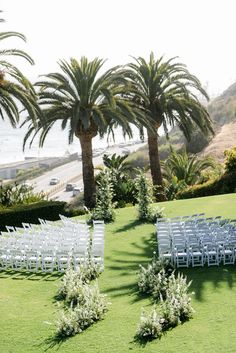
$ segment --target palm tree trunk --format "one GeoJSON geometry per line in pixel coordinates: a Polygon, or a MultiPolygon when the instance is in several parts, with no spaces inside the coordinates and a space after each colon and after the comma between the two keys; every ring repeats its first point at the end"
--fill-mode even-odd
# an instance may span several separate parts
{"type": "Polygon", "coordinates": [[[166,199],[163,192],[163,179],[161,169],[159,153],[158,146],[158,135],[157,131],[153,132],[147,131],[148,137],[148,144],[149,154],[150,166],[152,178],[153,186],[156,187],[156,190],[154,188],[154,193],[157,200],[160,201],[165,201],[166,199]],[[158,189],[157,186],[158,186],[160,187],[158,189]]]}
{"type": "Polygon", "coordinates": [[[94,207],[96,202],[95,195],[96,191],[95,184],[94,169],[92,157],[92,140],[93,136],[89,134],[80,134],[79,137],[82,153],[82,168],[83,172],[84,194],[84,198],[85,206],[89,208],[93,208],[94,207]]]}

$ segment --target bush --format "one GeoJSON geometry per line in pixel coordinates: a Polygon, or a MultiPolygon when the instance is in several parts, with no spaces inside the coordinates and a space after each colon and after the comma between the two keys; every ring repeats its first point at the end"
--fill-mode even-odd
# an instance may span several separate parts
{"type": "Polygon", "coordinates": [[[148,340],[161,337],[163,332],[163,319],[157,311],[155,306],[150,313],[147,312],[143,310],[141,314],[140,322],[138,326],[138,328],[136,332],[136,337],[139,339],[144,339],[148,340]]]}
{"type": "Polygon", "coordinates": [[[98,183],[98,186],[96,198],[96,205],[94,209],[92,210],[90,222],[93,220],[104,220],[104,222],[111,222],[115,220],[115,213],[114,209],[115,205],[112,200],[113,200],[113,189],[111,181],[110,174],[108,170],[106,170],[101,173],[100,174],[100,180],[96,183],[98,183]]]}
{"type": "Polygon", "coordinates": [[[136,334],[136,338],[141,339],[139,340],[146,339],[160,338],[164,331],[168,330],[169,328],[174,327],[183,322],[190,319],[192,316],[194,311],[191,305],[191,299],[188,295],[188,290],[191,283],[187,283],[187,279],[182,275],[178,274],[176,278],[173,272],[168,278],[162,269],[157,275],[165,279],[164,282],[164,287],[159,286],[159,296],[161,300],[158,314],[157,310],[155,305],[149,315],[144,311],[142,312],[139,325],[136,334]],[[161,294],[164,293],[164,296],[161,294]]]}
{"type": "Polygon", "coordinates": [[[226,174],[227,173],[236,173],[236,147],[233,148],[229,150],[224,151],[224,154],[226,158],[225,165],[226,174]]]}
{"type": "Polygon", "coordinates": [[[20,205],[5,209],[0,210],[0,220],[1,218],[0,230],[5,230],[6,225],[18,226],[18,227],[22,226],[22,222],[38,224],[39,222],[38,218],[40,218],[54,221],[60,219],[59,214],[64,214],[64,211],[66,203],[57,201],[44,201],[26,205],[20,205]]]}
{"type": "Polygon", "coordinates": [[[73,300],[75,296],[73,293],[76,293],[76,288],[81,286],[81,282],[83,284],[88,283],[92,280],[98,278],[98,277],[104,269],[100,265],[95,263],[91,260],[87,263],[83,264],[81,264],[76,271],[71,269],[67,270],[63,277],[58,289],[58,298],[60,299],[64,299],[68,302],[73,300]]]}
{"type": "Polygon", "coordinates": [[[179,324],[188,320],[191,318],[194,311],[191,305],[191,299],[188,295],[188,290],[191,282],[187,283],[187,278],[180,274],[176,277],[172,274],[168,279],[168,284],[166,288],[165,299],[161,301],[161,308],[163,316],[165,323],[166,329],[176,326],[179,324]]]}
{"type": "Polygon", "coordinates": [[[16,182],[15,184],[11,184],[1,185],[0,188],[0,204],[5,207],[10,207],[18,205],[27,204],[29,204],[42,201],[46,199],[46,195],[43,192],[39,193],[34,193],[33,191],[33,187],[31,186],[27,186],[24,184],[18,185],[16,182]]]}
{"type": "Polygon", "coordinates": [[[235,192],[236,188],[236,172],[233,172],[229,173],[225,173],[223,176],[213,180],[211,180],[205,183],[197,185],[192,186],[178,193],[176,197],[179,199],[193,198],[197,197],[201,197],[215,195],[235,192]]]}
{"type": "Polygon", "coordinates": [[[167,279],[173,271],[174,269],[170,262],[167,260],[160,260],[155,257],[153,259],[150,265],[149,263],[146,269],[141,264],[138,277],[138,285],[140,293],[148,293],[152,295],[156,298],[160,298],[160,294],[164,295],[165,288],[167,283],[167,279]]]}
{"type": "Polygon", "coordinates": [[[104,316],[108,309],[108,303],[105,295],[100,294],[99,289],[97,285],[91,286],[81,283],[77,289],[78,296],[77,297],[77,303],[75,307],[71,306],[66,312],[61,312],[61,313],[56,323],[56,336],[62,338],[60,337],[70,336],[81,332],[96,321],[101,320],[104,316]]]}

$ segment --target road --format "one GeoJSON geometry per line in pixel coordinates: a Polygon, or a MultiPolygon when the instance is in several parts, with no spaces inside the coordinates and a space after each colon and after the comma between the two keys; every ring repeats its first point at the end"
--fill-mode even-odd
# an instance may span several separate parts
{"type": "MultiPolygon", "coordinates": [[[[49,198],[69,202],[73,199],[72,191],[66,193],[65,188],[66,184],[70,182],[75,183],[79,186],[83,188],[82,171],[82,161],[73,161],[49,171],[38,177],[30,181],[34,188],[34,192],[43,192],[48,194],[49,198]],[[58,177],[60,181],[58,185],[50,185],[49,183],[51,178],[58,177]]],[[[121,144],[118,146],[113,146],[105,149],[105,153],[114,154],[112,153],[123,154],[129,152],[133,152],[146,144],[147,143],[139,143],[133,144],[127,143],[129,144],[121,144]]],[[[103,158],[102,154],[93,158],[94,167],[98,166],[103,164],[103,158]]]]}

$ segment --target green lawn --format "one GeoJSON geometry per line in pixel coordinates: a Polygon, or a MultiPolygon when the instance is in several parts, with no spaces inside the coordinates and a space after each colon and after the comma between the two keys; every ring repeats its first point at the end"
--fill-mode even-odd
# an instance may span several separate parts
{"type": "MultiPolygon", "coordinates": [[[[194,293],[193,298],[193,306],[196,311],[193,319],[168,332],[159,340],[152,341],[142,346],[133,341],[137,325],[139,321],[141,308],[151,306],[151,299],[140,297],[137,292],[137,274],[139,263],[145,264],[151,259],[152,253],[155,249],[155,227],[150,224],[141,224],[136,221],[136,212],[135,208],[118,209],[116,222],[106,226],[105,270],[99,280],[101,291],[107,294],[111,302],[110,309],[104,320],[88,328],[85,332],[56,345],[50,340],[54,331],[53,322],[58,311],[54,298],[60,277],[56,275],[29,275],[11,272],[0,272],[0,353],[34,353],[49,352],[72,353],[76,352],[85,353],[124,353],[128,352],[169,353],[216,353],[221,352],[225,353],[236,352],[236,266],[186,269],[184,271],[193,282],[191,289],[194,293]]],[[[231,194],[195,199],[175,201],[163,203],[167,216],[184,215],[200,212],[205,212],[208,216],[221,215],[228,218],[236,218],[236,194],[231,194]]]]}

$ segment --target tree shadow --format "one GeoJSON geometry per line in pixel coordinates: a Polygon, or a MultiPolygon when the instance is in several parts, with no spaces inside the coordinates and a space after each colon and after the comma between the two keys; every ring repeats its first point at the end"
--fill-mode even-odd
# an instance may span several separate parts
{"type": "Polygon", "coordinates": [[[232,290],[235,285],[236,279],[236,265],[221,265],[217,266],[207,267],[208,266],[201,267],[189,268],[178,270],[178,272],[181,272],[186,275],[190,282],[191,279],[192,283],[189,290],[195,292],[195,299],[199,301],[204,301],[204,290],[205,284],[210,283],[212,284],[215,290],[220,289],[223,283],[227,283],[228,288],[232,290]]]}
{"type": "Polygon", "coordinates": [[[26,279],[32,281],[38,281],[42,280],[47,281],[54,281],[62,277],[64,273],[56,272],[40,272],[42,271],[36,272],[32,272],[24,270],[22,271],[17,271],[13,269],[8,269],[10,270],[1,270],[0,273],[0,278],[10,278],[14,280],[24,280],[26,279]]]}
{"type": "MultiPolygon", "coordinates": [[[[126,232],[132,229],[132,230],[139,226],[141,226],[145,223],[144,222],[137,219],[131,222],[126,224],[119,228],[115,229],[113,233],[117,233],[126,232]]],[[[152,224],[148,222],[147,222],[147,224],[152,224]]]]}

